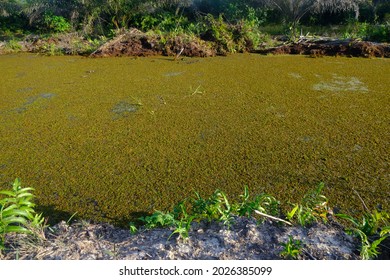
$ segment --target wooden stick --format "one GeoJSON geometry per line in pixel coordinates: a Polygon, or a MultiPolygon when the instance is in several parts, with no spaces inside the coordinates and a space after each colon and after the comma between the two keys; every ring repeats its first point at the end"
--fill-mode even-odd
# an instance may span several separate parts
{"type": "Polygon", "coordinates": [[[272,216],[269,215],[261,212],[257,210],[254,210],[255,213],[265,217],[268,218],[275,220],[280,221],[289,225],[291,226],[293,225],[289,222],[279,218],[272,216]]]}
{"type": "Polygon", "coordinates": [[[174,61],[176,61],[182,53],[184,51],[184,47],[183,46],[179,53],[175,56],[174,61]]]}

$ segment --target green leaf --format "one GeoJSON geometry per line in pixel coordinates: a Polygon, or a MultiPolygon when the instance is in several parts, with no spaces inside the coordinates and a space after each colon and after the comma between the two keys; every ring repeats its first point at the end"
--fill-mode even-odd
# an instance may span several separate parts
{"type": "Polygon", "coordinates": [[[7,228],[6,226],[5,233],[12,233],[10,232],[19,233],[31,233],[31,231],[24,227],[20,226],[8,226],[7,228]]]}
{"type": "Polygon", "coordinates": [[[291,211],[287,213],[287,218],[288,220],[292,220],[292,219],[294,216],[299,207],[299,206],[297,203],[296,205],[291,211]]]}
{"type": "Polygon", "coordinates": [[[390,226],[387,226],[383,228],[382,229],[380,233],[380,236],[387,236],[385,235],[390,234],[390,226]]]}
{"type": "Polygon", "coordinates": [[[12,197],[16,196],[15,192],[13,191],[2,190],[1,192],[0,190],[0,194],[6,195],[12,197]]]}
{"type": "Polygon", "coordinates": [[[360,227],[360,225],[359,221],[350,216],[346,214],[335,214],[336,217],[341,217],[339,218],[345,219],[353,223],[355,226],[360,227]]]}
{"type": "Polygon", "coordinates": [[[27,224],[28,221],[24,218],[23,217],[19,217],[11,216],[12,217],[7,217],[2,219],[2,221],[5,225],[9,225],[14,223],[27,224]]]}

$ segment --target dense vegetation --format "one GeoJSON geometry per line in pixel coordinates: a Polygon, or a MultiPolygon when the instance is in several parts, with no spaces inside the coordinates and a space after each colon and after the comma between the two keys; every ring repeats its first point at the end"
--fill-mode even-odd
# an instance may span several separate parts
{"type": "Polygon", "coordinates": [[[347,37],[359,36],[361,38],[379,41],[389,41],[390,35],[390,0],[384,0],[246,0],[187,0],[183,1],[173,0],[142,1],[138,0],[72,0],[68,1],[50,0],[0,0],[0,36],[4,39],[10,39],[18,35],[35,34],[47,34],[77,32],[85,36],[95,38],[102,36],[110,38],[116,34],[119,29],[137,28],[145,32],[151,30],[162,33],[167,32],[193,34],[207,40],[216,40],[229,41],[227,37],[239,37],[244,40],[253,40],[255,44],[260,43],[255,40],[261,32],[276,33],[284,33],[294,38],[299,34],[302,25],[314,27],[304,29],[313,32],[319,32],[327,26],[334,25],[344,25],[343,35],[347,37]]]}

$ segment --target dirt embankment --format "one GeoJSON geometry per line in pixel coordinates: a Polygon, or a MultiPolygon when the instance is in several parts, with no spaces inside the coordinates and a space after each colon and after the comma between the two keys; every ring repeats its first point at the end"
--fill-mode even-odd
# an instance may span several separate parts
{"type": "MultiPolygon", "coordinates": [[[[170,56],[176,58],[180,56],[197,57],[209,57],[219,55],[226,55],[227,51],[221,51],[223,46],[212,38],[202,39],[198,37],[184,34],[180,35],[165,35],[153,33],[144,33],[137,29],[133,28],[132,29],[123,31],[114,38],[99,46],[102,42],[88,40],[84,38],[76,33],[62,34],[47,38],[43,38],[39,36],[30,35],[20,42],[8,41],[10,42],[0,42],[0,54],[22,51],[23,52],[42,53],[52,55],[58,54],[77,55],[87,55],[94,57],[137,56],[150,56],[159,55],[170,56]]],[[[275,47],[268,47],[265,43],[260,50],[255,48],[249,41],[243,50],[266,55],[271,54],[275,55],[288,54],[308,55],[312,57],[331,56],[362,57],[377,57],[390,58],[390,44],[386,43],[380,43],[352,40],[340,40],[328,38],[315,39],[311,38],[302,38],[296,43],[289,43],[274,39],[282,45],[275,47]]]]}
{"type": "Polygon", "coordinates": [[[169,37],[165,38],[160,35],[149,35],[136,29],[131,29],[131,30],[114,38],[113,40],[109,41],[100,47],[89,56],[94,57],[130,56],[150,56],[154,55],[177,56],[181,55],[191,57],[206,57],[215,56],[216,54],[212,44],[195,37],[188,36],[188,35],[169,37]]]}
{"type": "Polygon", "coordinates": [[[338,223],[318,224],[305,228],[296,226],[290,227],[279,225],[270,221],[259,224],[254,218],[236,217],[230,228],[215,222],[202,222],[193,224],[187,240],[179,239],[177,233],[170,238],[173,229],[164,229],[142,230],[134,235],[130,234],[129,230],[116,228],[107,224],[91,224],[84,222],[69,225],[63,222],[46,231],[46,237],[38,242],[28,242],[28,238],[17,235],[9,236],[5,246],[11,250],[5,250],[2,256],[0,252],[0,259],[69,260],[76,260],[87,259],[92,260],[103,259],[107,260],[122,259],[145,260],[149,259],[160,260],[198,259],[205,260],[227,260],[231,259],[250,260],[274,260],[281,259],[281,252],[286,249],[282,244],[288,242],[290,236],[302,243],[298,259],[330,259],[334,260],[347,259],[360,259],[358,250],[359,246],[358,240],[347,235],[338,223]]]}
{"type": "Polygon", "coordinates": [[[341,40],[320,40],[318,41],[302,41],[297,43],[289,44],[263,50],[256,52],[263,54],[272,54],[276,55],[285,54],[289,54],[308,55],[312,57],[331,56],[361,57],[381,57],[390,58],[390,45],[363,41],[341,40]]]}
{"type": "MultiPolygon", "coordinates": [[[[179,55],[193,57],[205,57],[214,56],[220,54],[217,50],[218,46],[216,42],[209,41],[205,41],[195,37],[183,36],[164,38],[159,35],[149,35],[134,29],[130,30],[130,31],[120,35],[103,45],[90,55],[94,57],[129,56],[140,56],[161,55],[178,57],[179,55]]],[[[277,47],[267,48],[260,50],[253,50],[252,52],[263,54],[272,54],[276,55],[283,54],[291,54],[308,55],[312,57],[331,56],[362,57],[381,57],[390,58],[390,45],[363,41],[322,39],[323,40],[309,40],[303,39],[296,43],[286,44],[277,47]]]]}

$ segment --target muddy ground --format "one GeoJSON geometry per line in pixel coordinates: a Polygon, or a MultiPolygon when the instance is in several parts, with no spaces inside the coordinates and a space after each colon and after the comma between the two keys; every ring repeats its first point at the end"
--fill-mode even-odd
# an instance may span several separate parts
{"type": "Polygon", "coordinates": [[[30,241],[26,236],[16,235],[9,236],[6,243],[6,247],[11,248],[0,255],[0,259],[67,260],[122,260],[126,259],[141,260],[224,260],[238,259],[243,260],[277,260],[282,258],[280,254],[284,249],[282,243],[288,242],[289,236],[302,242],[302,248],[298,259],[305,260],[319,259],[324,260],[354,260],[359,259],[359,241],[346,234],[341,226],[334,221],[327,224],[316,224],[308,228],[284,226],[269,221],[259,224],[254,218],[236,217],[230,229],[223,225],[213,222],[194,223],[189,234],[189,239],[182,240],[175,234],[169,239],[173,229],[164,229],[142,230],[133,235],[127,230],[114,227],[108,224],[93,224],[85,222],[78,222],[72,225],[62,222],[45,231],[45,238],[38,241],[30,241]]]}

